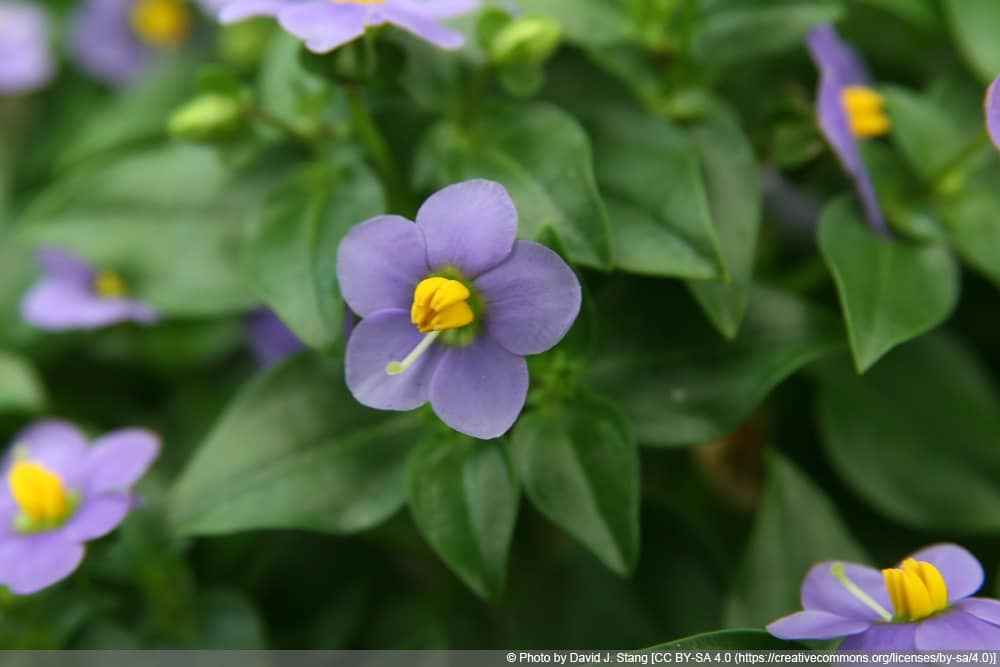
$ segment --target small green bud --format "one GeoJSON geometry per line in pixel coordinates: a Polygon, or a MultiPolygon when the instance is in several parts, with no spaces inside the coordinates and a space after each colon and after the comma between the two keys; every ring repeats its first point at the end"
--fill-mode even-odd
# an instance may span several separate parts
{"type": "Polygon", "coordinates": [[[238,100],[232,96],[215,93],[205,93],[194,98],[175,111],[168,121],[168,131],[174,137],[192,142],[207,143],[224,140],[232,137],[242,128],[244,121],[244,114],[242,106],[238,100]]]}
{"type": "Polygon", "coordinates": [[[514,20],[500,29],[493,38],[490,48],[490,55],[495,63],[502,66],[535,67],[543,65],[559,46],[562,33],[561,24],[549,18],[528,16],[514,20]]]}

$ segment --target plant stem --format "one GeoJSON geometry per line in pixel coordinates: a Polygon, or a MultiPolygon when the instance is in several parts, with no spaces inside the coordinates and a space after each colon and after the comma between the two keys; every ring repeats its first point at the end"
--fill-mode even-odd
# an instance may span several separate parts
{"type": "Polygon", "coordinates": [[[944,193],[950,189],[950,185],[958,178],[964,175],[966,171],[981,155],[984,148],[993,148],[988,133],[984,130],[979,133],[958,153],[951,159],[932,177],[931,181],[933,192],[944,193]]]}

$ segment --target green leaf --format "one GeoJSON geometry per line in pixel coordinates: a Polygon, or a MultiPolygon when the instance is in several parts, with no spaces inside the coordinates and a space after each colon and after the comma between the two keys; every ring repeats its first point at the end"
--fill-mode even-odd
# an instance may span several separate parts
{"type": "Polygon", "coordinates": [[[975,0],[942,0],[942,6],[958,48],[970,66],[983,82],[992,81],[1000,70],[1000,43],[995,39],[1000,29],[1000,4],[975,0]]]}
{"type": "Polygon", "coordinates": [[[983,170],[963,188],[953,196],[940,198],[936,205],[944,220],[948,235],[955,250],[967,264],[988,278],[996,285],[1000,286],[1000,227],[997,223],[996,212],[1000,206],[1000,168],[995,164],[983,170]]]}
{"type": "Polygon", "coordinates": [[[837,347],[841,341],[836,320],[826,313],[787,294],[756,286],[751,292],[745,322],[738,336],[731,342],[724,341],[705,321],[687,295],[672,290],[669,282],[628,280],[612,284],[598,296],[598,310],[601,315],[603,345],[587,367],[586,382],[597,391],[614,398],[628,418],[640,443],[656,446],[685,446],[714,440],[731,432],[758,406],[778,383],[802,366],[837,347]]]}
{"type": "Polygon", "coordinates": [[[627,421],[611,406],[592,400],[543,407],[522,416],[512,435],[512,454],[528,496],[539,511],[585,545],[612,570],[623,576],[630,574],[636,566],[639,549],[639,473],[638,450],[627,421]]]}
{"type": "Polygon", "coordinates": [[[512,107],[492,108],[483,112],[469,131],[445,122],[436,126],[425,141],[417,162],[418,182],[429,187],[437,187],[472,178],[489,178],[500,182],[507,188],[519,209],[519,236],[533,240],[548,224],[559,234],[572,261],[598,268],[609,268],[611,263],[610,233],[607,214],[593,175],[590,143],[585,132],[571,115],[550,104],[536,103],[512,107]]]}
{"type": "Polygon", "coordinates": [[[762,198],[757,163],[750,143],[730,114],[717,111],[713,116],[694,125],[688,132],[700,154],[710,210],[729,281],[689,281],[688,286],[717,329],[729,339],[737,334],[745,314],[751,286],[762,207],[762,198]]]}
{"type": "Polygon", "coordinates": [[[935,177],[940,177],[944,169],[963,149],[970,138],[969,132],[960,129],[946,111],[923,97],[900,87],[890,86],[882,90],[892,123],[891,137],[907,160],[910,166],[926,183],[934,184],[935,177]]]}
{"type": "Polygon", "coordinates": [[[876,368],[861,378],[832,363],[821,373],[819,413],[824,446],[839,475],[876,509],[900,522],[920,530],[986,534],[1000,531],[1000,451],[995,440],[1000,428],[1000,403],[986,367],[956,341],[939,333],[911,342],[886,356],[876,368]]]}
{"type": "Polygon", "coordinates": [[[100,165],[88,164],[69,174],[42,193],[26,211],[16,231],[18,241],[30,246],[53,245],[70,249],[96,264],[122,273],[132,296],[150,303],[169,316],[205,316],[242,310],[254,303],[239,269],[238,251],[245,212],[254,200],[245,183],[234,182],[208,149],[185,146],[171,146],[144,151],[100,165]]]}
{"type": "Polygon", "coordinates": [[[344,305],[339,293],[336,270],[337,249],[341,239],[352,226],[384,211],[382,186],[362,162],[344,161],[335,165],[313,165],[294,174],[269,202],[244,251],[244,263],[258,293],[281,317],[301,340],[314,347],[323,348],[331,346],[342,334],[344,305]]]}
{"type": "Polygon", "coordinates": [[[819,231],[820,250],[836,284],[857,369],[863,373],[888,351],[900,343],[924,333],[946,320],[956,304],[960,290],[959,270],[950,252],[941,245],[915,245],[902,240],[886,240],[879,237],[865,225],[855,207],[844,198],[829,205],[822,214],[819,231]]]}
{"type": "Polygon", "coordinates": [[[266,648],[263,624],[256,610],[244,596],[234,591],[223,589],[209,589],[200,594],[199,605],[198,641],[191,647],[200,650],[258,650],[266,648]]]}
{"type": "Polygon", "coordinates": [[[864,563],[869,559],[852,537],[831,500],[794,466],[777,454],[772,454],[768,462],[767,488],[756,518],[750,538],[733,579],[733,584],[725,606],[726,625],[741,627],[759,627],[801,608],[799,600],[801,583],[808,570],[817,562],[830,559],[864,563]]]}
{"type": "Polygon", "coordinates": [[[500,440],[480,441],[453,432],[445,436],[430,439],[413,451],[408,464],[408,484],[409,506],[418,528],[433,548],[455,573],[476,593],[487,600],[497,600],[502,594],[505,586],[507,559],[518,511],[519,491],[517,479],[500,440]]]}
{"type": "Polygon", "coordinates": [[[264,528],[300,528],[336,533],[352,533],[376,525],[396,512],[405,501],[405,459],[421,427],[416,414],[375,411],[359,406],[345,387],[341,364],[314,354],[304,354],[252,381],[231,405],[182,474],[171,493],[169,511],[174,531],[186,534],[220,534],[264,528]]]}
{"type": "Polygon", "coordinates": [[[800,46],[806,33],[817,24],[835,21],[844,11],[843,3],[838,0],[704,0],[694,43],[695,52],[703,59],[720,64],[733,64],[800,46]]]}
{"type": "Polygon", "coordinates": [[[783,641],[774,637],[762,630],[722,630],[697,635],[650,647],[645,651],[710,650],[718,649],[769,650],[804,650],[803,646],[794,642],[783,641]]]}
{"type": "Polygon", "coordinates": [[[598,183],[607,199],[613,225],[614,262],[617,267],[634,273],[702,279],[718,278],[726,275],[714,226],[696,146],[681,129],[669,121],[651,116],[634,107],[618,104],[605,107],[587,118],[587,127],[594,139],[598,183]]]}
{"type": "Polygon", "coordinates": [[[635,36],[635,30],[627,11],[626,4],[620,0],[518,0],[518,6],[525,14],[547,16],[561,22],[566,38],[570,42],[589,47],[598,47],[627,41],[635,36]]]}
{"type": "Polygon", "coordinates": [[[0,350],[0,413],[9,412],[24,412],[31,413],[38,412],[44,409],[46,404],[45,392],[40,379],[28,361],[19,356],[12,353],[0,350]]]}

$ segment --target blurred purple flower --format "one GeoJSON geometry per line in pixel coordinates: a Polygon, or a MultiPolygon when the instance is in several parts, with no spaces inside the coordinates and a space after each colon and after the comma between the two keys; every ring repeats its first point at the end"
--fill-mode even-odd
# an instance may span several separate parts
{"type": "Polygon", "coordinates": [[[482,0],[231,0],[224,2],[219,14],[220,22],[229,24],[256,16],[274,16],[285,30],[305,42],[308,49],[317,53],[326,53],[362,36],[367,28],[389,23],[443,49],[457,49],[463,46],[464,38],[460,33],[443,27],[438,21],[466,14],[478,8],[482,0]]]}
{"type": "Polygon", "coordinates": [[[807,36],[807,45],[820,74],[817,104],[818,123],[826,139],[856,187],[870,225],[881,235],[888,236],[889,232],[869,173],[862,159],[858,143],[858,139],[879,136],[889,130],[889,120],[884,111],[882,97],[871,88],[865,66],[856,52],[841,40],[832,26],[825,24],[813,28],[807,36]]]}
{"type": "Polygon", "coordinates": [[[55,70],[55,64],[51,53],[49,41],[49,18],[46,12],[39,4],[23,2],[0,2],[0,95],[30,92],[43,86],[51,80],[55,70]]]}
{"type": "Polygon", "coordinates": [[[361,404],[384,410],[413,410],[429,401],[437,415],[455,430],[483,439],[498,437],[510,428],[523,408],[528,388],[528,371],[524,356],[544,352],[560,341],[576,319],[581,303],[581,289],[574,272],[555,252],[537,243],[516,240],[517,210],[503,186],[488,180],[473,180],[446,187],[429,198],[419,210],[415,224],[401,216],[381,215],[354,227],[339,245],[337,271],[342,293],[349,307],[361,318],[348,341],[345,364],[347,385],[361,404]]]}
{"type": "Polygon", "coordinates": [[[766,628],[772,635],[784,639],[830,639],[846,637],[839,650],[950,650],[995,649],[1000,647],[1000,600],[969,597],[982,587],[984,575],[981,565],[966,549],[953,544],[938,544],[923,549],[902,562],[899,567],[881,571],[857,564],[829,562],[819,563],[809,571],[802,585],[801,599],[804,610],[777,620],[766,628]]]}
{"type": "Polygon", "coordinates": [[[987,90],[984,101],[984,105],[986,125],[990,138],[995,146],[1000,149],[1000,85],[1000,76],[992,82],[987,90]]]}
{"type": "Polygon", "coordinates": [[[72,21],[70,48],[74,61],[85,71],[98,80],[113,85],[119,85],[130,82],[141,73],[159,52],[175,47],[184,42],[190,34],[192,26],[191,12],[185,0],[83,0],[72,21]]]}
{"type": "Polygon", "coordinates": [[[20,306],[22,318],[37,328],[54,331],[99,328],[126,321],[148,324],[155,323],[158,318],[154,309],[145,303],[125,298],[126,288],[123,280],[114,272],[96,269],[74,254],[55,248],[43,248],[37,255],[43,270],[43,277],[25,294],[20,306]]]}
{"type": "Polygon", "coordinates": [[[304,349],[304,345],[278,316],[274,311],[268,308],[259,308],[246,316],[245,322],[247,339],[252,352],[259,366],[264,369],[277,365],[287,358],[304,349]]]}
{"type": "Polygon", "coordinates": [[[3,487],[0,491],[0,582],[16,594],[34,593],[65,578],[77,568],[84,556],[84,543],[104,536],[120,524],[136,501],[129,488],[143,475],[158,455],[160,445],[157,435],[142,429],[123,429],[101,436],[89,447],[84,435],[72,424],[56,420],[45,420],[34,424],[15,438],[3,466],[3,487]]]}

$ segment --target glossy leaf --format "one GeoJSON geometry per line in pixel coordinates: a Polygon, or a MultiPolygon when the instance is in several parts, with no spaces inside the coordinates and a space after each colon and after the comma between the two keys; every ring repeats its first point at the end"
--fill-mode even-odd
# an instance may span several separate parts
{"type": "Polygon", "coordinates": [[[449,567],[477,594],[489,600],[500,598],[505,586],[508,553],[516,519],[520,492],[515,474],[500,440],[479,441],[456,433],[424,442],[412,453],[408,466],[408,492],[410,509],[420,531],[449,567]]]}
{"type": "Polygon", "coordinates": [[[893,347],[930,330],[945,320],[956,305],[960,289],[958,268],[950,252],[941,245],[918,245],[902,240],[887,240],[879,237],[862,221],[858,212],[848,201],[841,199],[828,206],[822,214],[819,231],[819,245],[825,261],[835,281],[856,366],[859,372],[864,372],[893,347]]]}
{"type": "Polygon", "coordinates": [[[338,533],[355,532],[373,526],[395,513],[405,501],[404,461],[420,429],[420,420],[412,413],[379,412],[359,406],[346,389],[341,364],[313,354],[302,355],[251,382],[236,399],[192,459],[172,490],[169,507],[173,530],[186,534],[219,534],[266,528],[299,528],[338,533]]]}
{"type": "Polygon", "coordinates": [[[1000,427],[1000,400],[981,363],[953,338],[934,334],[909,343],[886,356],[883,362],[863,377],[857,377],[841,365],[826,365],[821,375],[819,413],[824,445],[836,472],[871,505],[895,520],[921,530],[954,533],[993,533],[1000,530],[1000,488],[994,483],[1000,473],[1000,454],[995,435],[1000,427]]]}
{"type": "Polygon", "coordinates": [[[528,497],[539,511],[586,546],[612,570],[622,575],[630,574],[637,563],[639,543],[639,467],[637,446],[626,420],[612,407],[597,401],[582,401],[543,407],[522,417],[512,436],[512,453],[528,497]]]}
{"type": "Polygon", "coordinates": [[[761,627],[782,616],[798,611],[801,607],[799,599],[801,581],[811,566],[822,560],[833,559],[855,562],[865,562],[869,559],[855,541],[832,501],[793,465],[776,453],[769,457],[767,486],[749,540],[732,579],[733,584],[725,606],[725,617],[727,625],[741,627],[761,627]]]}

